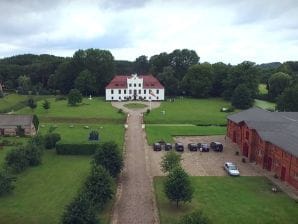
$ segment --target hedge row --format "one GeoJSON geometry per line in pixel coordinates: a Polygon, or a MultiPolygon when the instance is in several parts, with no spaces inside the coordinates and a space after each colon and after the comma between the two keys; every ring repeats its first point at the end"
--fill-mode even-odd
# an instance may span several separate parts
{"type": "Polygon", "coordinates": [[[96,152],[95,151],[99,146],[99,144],[71,144],[61,143],[57,143],[56,146],[56,150],[57,154],[64,155],[92,155],[96,152]]]}

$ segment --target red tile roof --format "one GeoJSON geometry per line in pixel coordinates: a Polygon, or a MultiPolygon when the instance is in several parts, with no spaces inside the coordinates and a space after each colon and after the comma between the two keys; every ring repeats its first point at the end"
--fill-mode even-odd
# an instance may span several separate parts
{"type": "Polygon", "coordinates": [[[129,76],[118,75],[117,77],[116,75],[106,87],[106,89],[122,89],[127,88],[127,79],[129,76]]]}
{"type": "MultiPolygon", "coordinates": [[[[112,80],[106,87],[106,89],[122,89],[127,88],[127,79],[130,78],[131,78],[131,76],[127,76],[120,75],[116,76],[112,79],[112,80]]],[[[164,88],[158,80],[152,75],[141,75],[143,76],[138,76],[139,78],[143,78],[143,88],[146,89],[162,89],[164,88]]]]}

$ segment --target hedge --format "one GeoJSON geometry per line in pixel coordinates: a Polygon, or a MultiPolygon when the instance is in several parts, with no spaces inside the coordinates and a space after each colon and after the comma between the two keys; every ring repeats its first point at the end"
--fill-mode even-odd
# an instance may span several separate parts
{"type": "Polygon", "coordinates": [[[61,143],[57,143],[56,146],[56,153],[62,155],[92,155],[96,152],[95,151],[99,146],[99,144],[71,144],[61,143]]]}

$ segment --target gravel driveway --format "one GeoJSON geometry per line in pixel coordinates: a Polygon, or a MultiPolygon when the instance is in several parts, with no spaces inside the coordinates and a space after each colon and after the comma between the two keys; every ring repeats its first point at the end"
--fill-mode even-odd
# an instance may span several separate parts
{"type": "MultiPolygon", "coordinates": [[[[118,103],[113,103],[113,106],[120,108],[129,113],[127,121],[128,128],[127,129],[125,139],[125,149],[124,160],[125,166],[119,181],[117,192],[116,201],[113,212],[112,219],[112,223],[131,224],[146,224],[159,223],[158,213],[156,207],[154,193],[153,194],[152,176],[150,170],[149,158],[147,154],[148,151],[144,150],[146,142],[145,141],[145,134],[142,128],[142,112],[147,109],[131,110],[123,107],[123,102],[118,103]]],[[[156,107],[160,104],[152,102],[152,107],[156,107]]]]}

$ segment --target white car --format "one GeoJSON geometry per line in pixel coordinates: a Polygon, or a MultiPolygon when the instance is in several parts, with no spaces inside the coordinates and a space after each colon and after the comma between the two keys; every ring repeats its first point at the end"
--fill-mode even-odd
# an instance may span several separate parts
{"type": "Polygon", "coordinates": [[[240,174],[240,173],[235,164],[231,162],[227,162],[224,164],[224,168],[230,176],[239,176],[240,174]]]}

